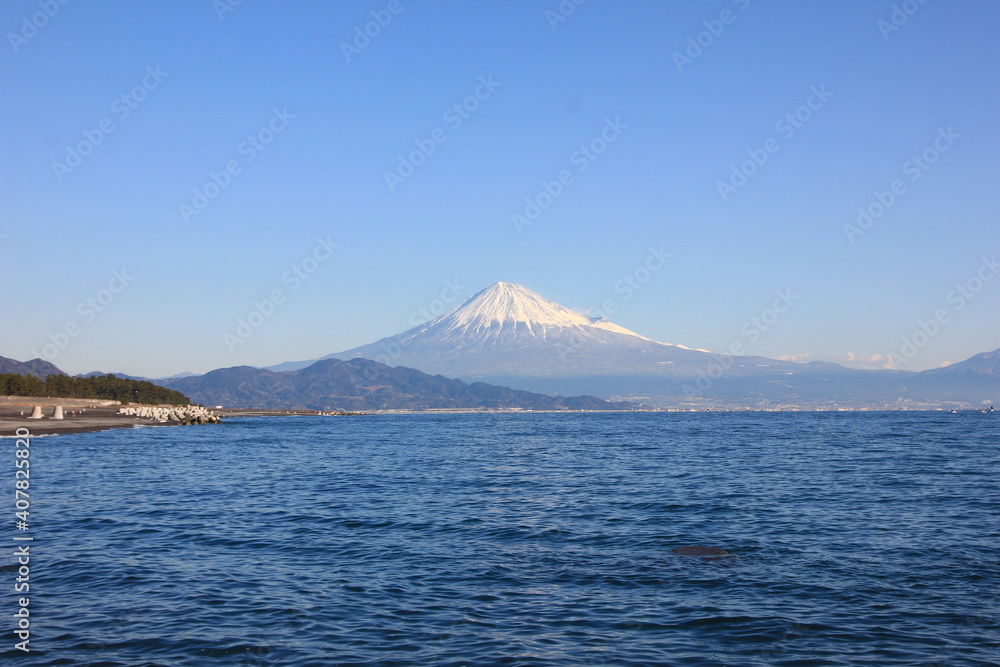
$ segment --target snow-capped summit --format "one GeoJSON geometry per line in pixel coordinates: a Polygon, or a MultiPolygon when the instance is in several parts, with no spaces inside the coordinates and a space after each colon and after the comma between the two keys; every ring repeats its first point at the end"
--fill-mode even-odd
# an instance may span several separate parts
{"type": "Polygon", "coordinates": [[[589,319],[553,302],[549,301],[520,285],[512,283],[497,282],[474,295],[460,306],[440,319],[448,319],[456,325],[476,329],[490,326],[496,323],[507,323],[518,322],[558,325],[589,324],[589,319]]]}
{"type": "Polygon", "coordinates": [[[648,340],[624,328],[599,318],[588,317],[546,299],[518,284],[497,282],[471,297],[458,307],[426,324],[401,334],[399,338],[409,339],[408,333],[414,336],[433,336],[440,342],[461,343],[464,348],[473,343],[502,342],[506,344],[532,345],[559,339],[569,330],[585,338],[591,330],[609,331],[648,340]]]}

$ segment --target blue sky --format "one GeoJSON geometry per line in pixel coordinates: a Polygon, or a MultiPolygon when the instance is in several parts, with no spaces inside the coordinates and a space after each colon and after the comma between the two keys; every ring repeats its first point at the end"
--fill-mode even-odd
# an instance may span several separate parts
{"type": "Polygon", "coordinates": [[[265,365],[341,351],[408,328],[421,313],[452,305],[495,281],[517,282],[581,312],[611,304],[615,322],[657,340],[724,352],[736,340],[754,354],[881,368],[892,353],[899,368],[925,369],[1000,347],[996,176],[1000,173],[999,4],[969,1],[833,3],[809,2],[467,2],[106,2],[12,0],[0,6],[4,43],[0,49],[0,279],[0,354],[22,360],[42,355],[71,373],[104,370],[156,376],[244,364],[265,365]],[[770,312],[779,289],[796,296],[784,313],[770,312]],[[647,266],[652,249],[671,258],[647,266]]]}

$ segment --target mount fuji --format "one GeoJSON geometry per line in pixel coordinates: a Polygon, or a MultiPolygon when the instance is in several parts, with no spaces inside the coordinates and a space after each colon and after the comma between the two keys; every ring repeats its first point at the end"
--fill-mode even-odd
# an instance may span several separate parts
{"type": "Polygon", "coordinates": [[[655,341],[604,319],[588,317],[544,298],[520,285],[498,282],[475,294],[457,308],[429,322],[392,337],[341,353],[341,357],[372,357],[385,363],[413,366],[444,375],[477,379],[495,378],[554,391],[562,391],[566,378],[644,374],[658,367],[670,367],[674,373],[694,374],[714,357],[706,352],[655,341]]]}
{"type": "MultiPolygon", "coordinates": [[[[519,378],[531,384],[530,378],[557,378],[599,375],[617,375],[648,372],[658,364],[695,372],[714,356],[707,352],[658,342],[603,319],[585,316],[544,298],[520,285],[499,281],[474,295],[456,308],[426,323],[366,345],[324,357],[346,359],[362,357],[388,364],[417,368],[426,372],[478,380],[489,378],[519,378]]],[[[269,369],[280,371],[294,370],[310,365],[313,361],[283,363],[269,369]]]]}
{"type": "MultiPolygon", "coordinates": [[[[856,370],[825,362],[798,363],[755,356],[720,354],[656,341],[601,318],[588,317],[546,299],[520,285],[499,281],[474,295],[453,310],[399,334],[322,358],[348,360],[362,357],[388,365],[410,367],[429,373],[551,394],[590,394],[606,398],[636,400],[665,407],[878,407],[977,406],[1000,397],[1000,385],[995,374],[856,370]]],[[[267,370],[295,371],[318,360],[279,364],[267,370]]]]}

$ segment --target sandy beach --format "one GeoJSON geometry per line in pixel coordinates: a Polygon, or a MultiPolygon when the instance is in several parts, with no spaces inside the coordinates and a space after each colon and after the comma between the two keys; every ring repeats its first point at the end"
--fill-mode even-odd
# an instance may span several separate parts
{"type": "Polygon", "coordinates": [[[119,415],[118,411],[121,406],[112,401],[31,397],[0,397],[0,436],[14,436],[19,428],[27,428],[32,436],[79,433],[120,428],[130,428],[134,425],[155,426],[168,426],[173,424],[156,422],[138,417],[119,415]],[[42,407],[43,419],[28,419],[35,405],[42,407]],[[63,408],[64,416],[62,420],[52,419],[53,410],[57,405],[63,408]]]}

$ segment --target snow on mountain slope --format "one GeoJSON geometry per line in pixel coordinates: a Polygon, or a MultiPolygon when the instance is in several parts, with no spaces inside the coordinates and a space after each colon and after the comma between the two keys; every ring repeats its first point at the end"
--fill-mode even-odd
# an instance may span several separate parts
{"type": "Polygon", "coordinates": [[[498,282],[481,291],[453,310],[427,323],[400,334],[397,338],[408,340],[416,339],[439,344],[458,345],[465,348],[499,344],[503,346],[544,344],[562,338],[568,330],[586,338],[594,334],[591,330],[607,331],[649,340],[624,328],[606,321],[587,317],[546,299],[517,284],[498,282]]]}
{"type": "MultiPolygon", "coordinates": [[[[636,337],[646,341],[655,342],[650,339],[604,319],[602,317],[592,321],[592,327],[612,332],[636,337]]],[[[684,346],[676,346],[680,348],[684,346]]]]}
{"type": "Polygon", "coordinates": [[[590,319],[553,302],[547,300],[517,284],[497,282],[469,298],[466,302],[434,321],[445,321],[450,328],[463,328],[467,330],[478,330],[498,324],[521,322],[540,325],[591,325],[590,319]]]}
{"type": "Polygon", "coordinates": [[[434,373],[471,379],[518,377],[546,377],[619,374],[640,372],[654,375],[702,369],[714,355],[655,341],[601,318],[592,318],[548,300],[517,284],[498,282],[475,294],[458,307],[429,322],[371,344],[330,356],[344,359],[363,357],[391,365],[403,365],[434,373]]]}

